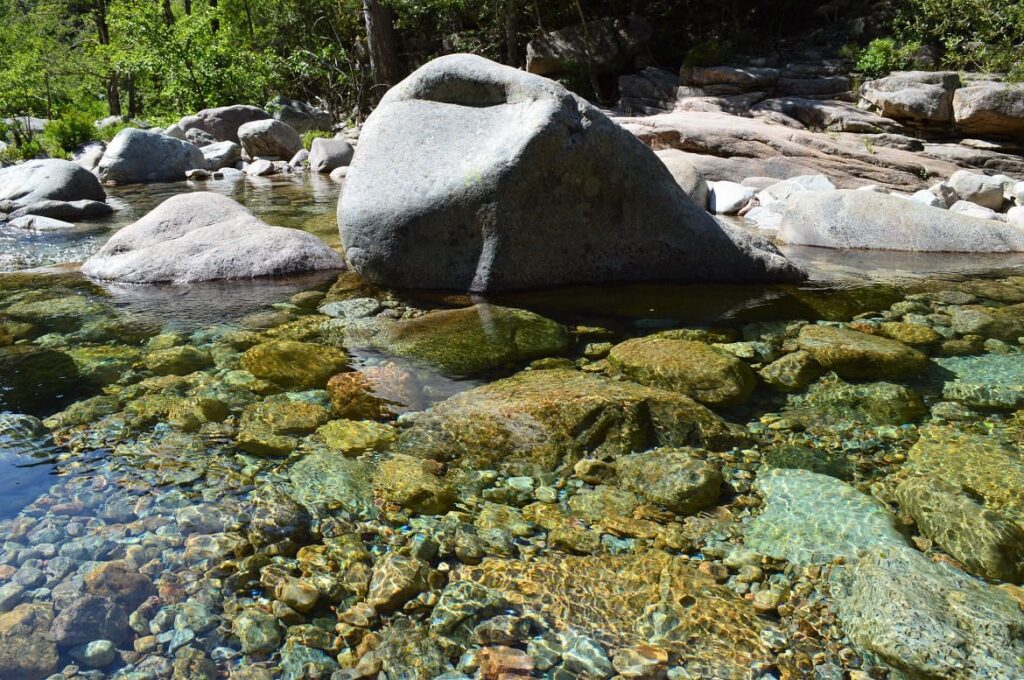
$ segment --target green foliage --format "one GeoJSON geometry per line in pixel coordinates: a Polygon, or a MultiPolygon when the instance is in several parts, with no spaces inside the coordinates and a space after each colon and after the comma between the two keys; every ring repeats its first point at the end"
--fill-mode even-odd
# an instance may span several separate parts
{"type": "Polygon", "coordinates": [[[96,140],[97,139],[108,142],[112,140],[119,132],[127,128],[136,127],[136,126],[129,122],[118,122],[104,127],[97,130],[96,140]]]}
{"type": "Polygon", "coordinates": [[[894,71],[908,69],[913,64],[913,55],[920,49],[920,45],[915,43],[900,46],[893,38],[880,38],[871,41],[868,45],[859,55],[855,68],[868,78],[878,78],[883,77],[894,71]]]}
{"type": "Polygon", "coordinates": [[[0,161],[15,162],[26,160],[30,160],[44,153],[44,149],[38,140],[25,140],[21,145],[8,145],[6,149],[0,151],[0,161]]]}
{"type": "Polygon", "coordinates": [[[311,130],[302,134],[302,143],[304,148],[308,150],[310,149],[314,139],[321,138],[331,138],[335,137],[333,132],[317,130],[311,130]]]}
{"type": "Polygon", "coordinates": [[[940,51],[942,66],[954,69],[974,69],[996,72],[1005,72],[1018,77],[1024,76],[1024,4],[1017,0],[901,0],[896,22],[897,34],[906,41],[914,41],[936,48],[940,51]]]}
{"type": "Polygon", "coordinates": [[[69,152],[77,146],[87,141],[97,138],[98,132],[91,118],[85,114],[73,112],[67,112],[58,118],[49,122],[40,136],[42,142],[47,148],[64,152],[69,152]]]}
{"type": "Polygon", "coordinates": [[[688,51],[684,60],[684,66],[691,67],[698,67],[720,65],[726,63],[733,56],[734,52],[731,44],[727,42],[720,42],[715,40],[695,44],[688,51]]]}

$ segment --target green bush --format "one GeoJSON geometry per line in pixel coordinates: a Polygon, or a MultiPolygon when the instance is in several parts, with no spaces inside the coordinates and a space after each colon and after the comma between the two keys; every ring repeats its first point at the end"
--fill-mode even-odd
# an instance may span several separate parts
{"type": "Polygon", "coordinates": [[[58,155],[63,152],[69,152],[79,145],[87,141],[97,139],[98,132],[90,117],[80,113],[70,112],[63,115],[58,118],[47,123],[41,136],[41,140],[44,147],[50,155],[58,155]]]}
{"type": "MultiPolygon", "coordinates": [[[[45,151],[39,140],[33,139],[24,141],[20,146],[10,145],[0,153],[0,161],[15,162],[34,159],[45,151]]],[[[57,157],[64,157],[63,152],[57,157]]]]}
{"type": "Polygon", "coordinates": [[[871,41],[868,45],[860,54],[857,60],[856,69],[869,78],[878,78],[883,77],[894,71],[905,70],[913,65],[913,55],[921,49],[919,44],[898,45],[893,38],[880,38],[871,41]]]}
{"type": "Polygon", "coordinates": [[[311,130],[306,132],[302,136],[302,143],[304,148],[308,150],[310,149],[314,139],[319,138],[333,138],[335,133],[327,131],[311,130]]]}
{"type": "Polygon", "coordinates": [[[733,56],[734,52],[732,45],[726,42],[712,41],[706,41],[698,44],[689,49],[684,59],[684,67],[699,67],[721,65],[725,63],[733,56]]]}

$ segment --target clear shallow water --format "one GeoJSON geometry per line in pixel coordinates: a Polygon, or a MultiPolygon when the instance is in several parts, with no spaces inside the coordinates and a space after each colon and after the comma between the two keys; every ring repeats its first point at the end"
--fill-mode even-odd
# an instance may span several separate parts
{"type": "MultiPolygon", "coordinates": [[[[1018,654],[1019,641],[997,633],[1024,627],[1007,603],[1023,577],[972,555],[1015,554],[1022,542],[992,540],[988,521],[1022,524],[1024,401],[1018,333],[1024,335],[1024,279],[1004,276],[1013,259],[927,258],[791,250],[817,279],[804,286],[643,286],[586,287],[500,296],[486,302],[534,312],[566,325],[569,345],[534,355],[516,353],[540,340],[529,325],[494,343],[515,358],[465,378],[394,346],[360,344],[315,310],[321,302],[373,298],[386,322],[483,302],[468,296],[376,290],[346,274],[158,287],[95,285],[57,264],[87,255],[104,237],[77,235],[63,249],[29,247],[48,271],[0,275],[0,410],[44,419],[30,435],[0,423],[0,565],[0,610],[35,603],[62,621],[18,643],[35,667],[23,673],[0,667],[0,677],[44,677],[74,662],[78,641],[111,639],[119,653],[98,671],[104,677],[324,677],[358,662],[394,677],[433,678],[456,667],[470,678],[482,668],[532,667],[535,678],[633,653],[665,658],[661,665],[706,678],[842,677],[849,670],[896,678],[884,644],[917,650],[970,673],[1018,654]],[[710,342],[756,372],[752,393],[733,404],[704,393],[710,418],[723,418],[739,441],[698,438],[674,458],[660,451],[630,479],[623,458],[679,436],[688,421],[657,398],[629,393],[678,370],[671,355],[653,369],[620,376],[606,358],[610,347],[666,329],[673,340],[710,342]],[[766,368],[802,352],[801,327],[816,320],[872,338],[901,338],[898,352],[913,370],[891,360],[892,344],[831,366],[839,375],[796,367],[765,374],[766,368]],[[801,565],[807,555],[842,555],[849,580],[866,579],[896,607],[864,628],[857,613],[871,604],[864,594],[841,598],[829,563],[801,565]],[[934,605],[936,592],[987,606],[983,631],[934,605]],[[354,379],[328,392],[317,362],[343,349],[354,379]],[[245,357],[252,347],[282,341],[312,344],[312,351],[254,364],[245,357]],[[134,623],[73,618],[101,597],[134,623]],[[721,485],[699,504],[673,494],[709,477],[721,485]],[[901,562],[881,568],[849,551],[881,545],[901,562]],[[920,500],[946,511],[943,525],[921,521],[920,500]],[[948,639],[970,639],[974,657],[964,661],[948,639]],[[907,480],[940,485],[935,497],[902,485],[907,480]],[[528,476],[504,466],[524,456],[535,465],[528,476]],[[767,377],[799,380],[789,393],[770,387],[767,377]],[[43,353],[36,363],[9,358],[26,350],[43,353]],[[552,442],[567,464],[546,464],[552,442]],[[903,581],[928,583],[924,599],[903,581]],[[515,387],[489,393],[508,374],[515,387]]],[[[232,193],[268,222],[333,235],[336,186],[300,177],[205,187],[232,193]]],[[[129,223],[185,184],[115,189],[122,206],[109,228],[129,223]]],[[[478,327],[440,324],[452,333],[430,349],[442,356],[478,327]]]]}

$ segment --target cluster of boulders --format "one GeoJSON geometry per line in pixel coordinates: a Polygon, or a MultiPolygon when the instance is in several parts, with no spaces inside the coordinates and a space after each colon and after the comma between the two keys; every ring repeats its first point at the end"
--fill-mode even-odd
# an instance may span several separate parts
{"type": "Polygon", "coordinates": [[[72,162],[59,159],[40,159],[0,169],[0,220],[14,227],[38,231],[71,228],[75,225],[65,220],[79,220],[107,216],[113,209],[105,202],[106,194],[98,179],[91,173],[72,162]]]}

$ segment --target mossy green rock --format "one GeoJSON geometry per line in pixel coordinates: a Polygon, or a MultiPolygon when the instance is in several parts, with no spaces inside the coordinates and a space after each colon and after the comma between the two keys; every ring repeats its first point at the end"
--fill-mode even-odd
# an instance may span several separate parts
{"type": "Polygon", "coordinates": [[[190,345],[183,345],[166,349],[152,351],[144,358],[143,363],[146,368],[157,375],[186,375],[203,369],[213,364],[209,353],[190,345]]]}
{"type": "Polygon", "coordinates": [[[289,454],[298,444],[297,437],[311,433],[330,419],[329,411],[322,406],[305,402],[284,400],[268,401],[247,406],[243,412],[239,427],[238,444],[242,449],[255,455],[270,456],[280,456],[289,454]]]}
{"type": "Polygon", "coordinates": [[[0,347],[0,409],[16,411],[34,411],[52,406],[55,400],[78,389],[78,369],[71,357],[61,352],[29,345],[0,347]]]}
{"type": "Polygon", "coordinates": [[[8,307],[3,314],[15,320],[32,324],[49,332],[58,332],[65,333],[79,330],[87,321],[113,313],[110,307],[80,295],[69,295],[71,296],[40,300],[18,302],[8,307]]]}
{"type": "Polygon", "coordinates": [[[647,452],[628,455],[618,459],[614,464],[619,485],[639,495],[648,501],[663,506],[676,514],[689,515],[700,511],[714,504],[719,498],[723,477],[719,468],[700,457],[696,451],[687,449],[658,449],[647,452]]]}
{"type": "Polygon", "coordinates": [[[757,382],[752,369],[740,359],[701,342],[649,336],[625,341],[613,347],[608,356],[608,362],[616,371],[641,384],[680,392],[706,404],[724,406],[741,404],[749,398],[757,382]]]}
{"type": "Polygon", "coordinates": [[[771,387],[782,392],[790,392],[802,390],[820,377],[823,369],[809,352],[802,350],[797,350],[781,357],[763,368],[759,371],[760,377],[771,387]]]}
{"type": "Polygon", "coordinates": [[[455,499],[455,493],[445,479],[437,474],[438,465],[434,462],[411,456],[398,454],[381,461],[373,477],[374,496],[385,501],[397,503],[404,508],[418,513],[429,514],[442,514],[450,508],[455,499]]]}
{"type": "Polygon", "coordinates": [[[100,345],[98,346],[81,346],[70,349],[66,352],[74,361],[81,377],[95,385],[103,386],[117,381],[124,372],[128,370],[142,358],[142,352],[135,348],[115,345],[100,345]]]}
{"type": "Polygon", "coordinates": [[[373,464],[365,461],[347,459],[341,453],[329,451],[317,451],[305,455],[291,466],[288,472],[290,483],[290,496],[314,514],[322,515],[339,508],[358,517],[374,517],[378,514],[373,501],[372,488],[373,464]]]}
{"type": "Polygon", "coordinates": [[[904,378],[916,376],[928,366],[928,356],[897,341],[868,334],[842,327],[815,325],[807,325],[801,329],[798,340],[799,347],[808,352],[827,370],[833,370],[842,377],[854,379],[904,378]]]}
{"type": "Polygon", "coordinates": [[[681,446],[727,447],[736,442],[735,432],[707,408],[679,393],[565,369],[538,370],[528,371],[459,394],[429,409],[400,434],[395,450],[412,455],[456,462],[459,466],[474,469],[502,468],[512,474],[530,474],[572,467],[582,456],[619,456],[660,445],[681,446]]]}
{"type": "Polygon", "coordinates": [[[415,318],[391,323],[383,322],[375,336],[369,339],[369,343],[388,353],[426,362],[445,374],[454,377],[470,376],[516,366],[539,358],[564,354],[568,349],[569,333],[567,328],[549,319],[527,311],[486,304],[479,304],[467,308],[437,311],[415,318]]]}
{"type": "Polygon", "coordinates": [[[348,357],[344,352],[336,348],[318,344],[292,340],[277,340],[256,345],[250,348],[242,355],[241,366],[258,378],[270,381],[289,389],[301,390],[306,389],[323,389],[331,375],[348,370],[348,357]]]}
{"type": "Polygon", "coordinates": [[[849,422],[870,425],[900,425],[918,420],[927,413],[927,408],[922,399],[916,392],[901,385],[884,382],[857,384],[849,384],[830,374],[814,385],[805,394],[790,396],[790,404],[785,410],[786,416],[808,427],[819,425],[829,426],[844,422],[849,422]]]}
{"type": "Polygon", "coordinates": [[[895,495],[902,509],[911,515],[922,532],[964,565],[968,571],[985,578],[1020,583],[1024,576],[1024,529],[997,512],[986,508],[967,492],[940,478],[928,477],[913,477],[900,484],[895,495]]]}
{"type": "Polygon", "coordinates": [[[397,432],[392,426],[373,421],[363,421],[339,419],[328,422],[315,431],[328,447],[350,456],[354,456],[369,451],[383,451],[396,440],[397,432]]]}

